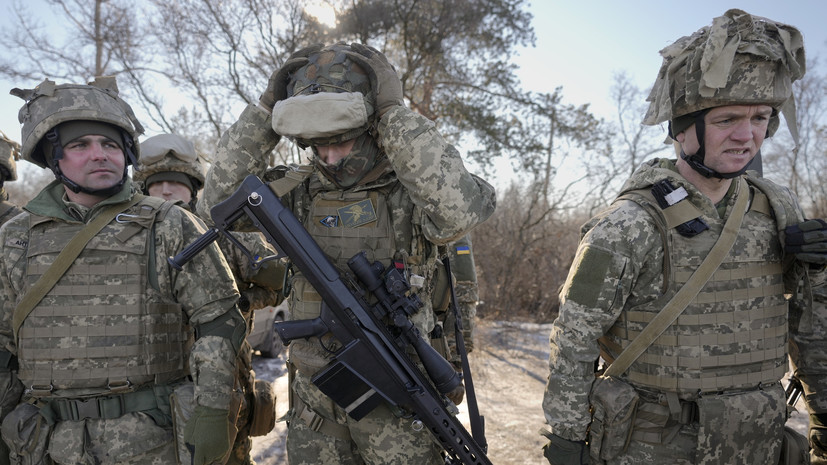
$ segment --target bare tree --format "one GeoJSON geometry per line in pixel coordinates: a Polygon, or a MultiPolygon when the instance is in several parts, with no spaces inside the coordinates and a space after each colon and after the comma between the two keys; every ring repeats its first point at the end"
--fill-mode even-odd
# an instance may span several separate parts
{"type": "Polygon", "coordinates": [[[589,184],[596,187],[591,193],[593,202],[592,210],[604,206],[613,200],[621,186],[644,161],[658,155],[671,156],[672,145],[664,144],[667,135],[661,128],[642,125],[641,121],[648,105],[645,99],[648,94],[636,86],[625,72],[615,73],[611,94],[616,113],[614,121],[611,125],[611,145],[607,145],[605,151],[599,151],[586,162],[589,175],[589,184]]]}
{"type": "Polygon", "coordinates": [[[122,0],[45,0],[49,5],[58,11],[64,21],[71,25],[72,33],[65,36],[65,42],[55,42],[55,31],[47,30],[47,23],[41,20],[43,13],[37,14],[31,12],[32,4],[16,0],[9,11],[16,17],[17,28],[4,30],[0,36],[0,45],[10,52],[5,59],[0,60],[0,75],[20,80],[39,81],[45,77],[76,82],[83,82],[95,76],[120,74],[124,70],[116,58],[117,50],[131,47],[140,42],[134,22],[135,12],[133,3],[122,0]]]}
{"type": "Polygon", "coordinates": [[[800,80],[794,83],[794,90],[799,138],[799,144],[797,148],[787,131],[780,130],[763,146],[764,175],[790,188],[800,200],[808,215],[821,218],[827,216],[827,188],[824,181],[824,173],[827,173],[827,115],[827,81],[824,74],[817,74],[818,56],[808,60],[807,67],[810,71],[800,80]]]}
{"type": "Polygon", "coordinates": [[[539,188],[533,185],[521,185],[517,181],[498,196],[498,208],[492,217],[473,231],[481,304],[477,311],[482,318],[505,319],[519,318],[540,322],[547,322],[553,319],[558,309],[558,290],[565,280],[577,246],[579,225],[584,221],[582,217],[565,215],[548,205],[539,188]]]}

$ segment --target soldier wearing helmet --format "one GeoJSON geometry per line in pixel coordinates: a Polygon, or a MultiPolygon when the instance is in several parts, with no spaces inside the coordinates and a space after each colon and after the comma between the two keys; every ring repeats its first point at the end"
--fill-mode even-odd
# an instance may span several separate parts
{"type": "Polygon", "coordinates": [[[139,157],[137,138],[143,131],[130,106],[119,97],[114,78],[99,78],[87,85],[56,84],[48,79],[32,90],[12,89],[12,93],[26,100],[18,115],[22,126],[22,158],[54,172],[56,178],[23,208],[24,212],[0,228],[0,301],[4,315],[0,324],[0,359],[8,371],[0,371],[2,399],[16,402],[13,410],[2,409],[2,439],[11,450],[12,463],[210,463],[227,458],[233,439],[240,400],[234,389],[234,364],[247,327],[236,305],[239,296],[224,257],[215,245],[181,272],[170,267],[166,261],[206,231],[203,223],[182,207],[137,193],[126,169],[139,157]]]}
{"type": "MultiPolygon", "coordinates": [[[[362,44],[337,44],[329,46],[310,46],[295,53],[271,77],[258,105],[249,105],[236,123],[221,137],[198,209],[205,210],[225,198],[251,173],[263,177],[300,220],[337,267],[347,271],[346,261],[363,249],[372,260],[403,269],[424,306],[410,318],[422,334],[429,334],[435,325],[434,302],[442,302],[444,296],[434,294],[435,280],[445,248],[493,213],[495,198],[493,187],[466,171],[458,151],[441,137],[431,121],[411,111],[403,104],[402,83],[384,54],[362,44]],[[311,164],[304,166],[267,168],[268,156],[282,136],[312,150],[311,164]]],[[[291,404],[288,419],[287,453],[291,464],[343,463],[443,463],[438,447],[427,431],[414,431],[404,413],[382,404],[360,421],[354,421],[311,382],[311,377],[331,360],[329,349],[339,344],[329,334],[318,339],[290,342],[291,404]]],[[[304,319],[318,317],[322,299],[299,272],[289,280],[291,318],[304,319]]]]}
{"type": "Polygon", "coordinates": [[[140,144],[141,150],[141,156],[137,168],[133,174],[134,181],[141,184],[144,194],[162,198],[166,200],[178,200],[184,203],[190,211],[194,211],[198,193],[204,185],[206,169],[192,142],[180,136],[173,134],[161,134],[146,139],[140,144]]]}
{"type": "Polygon", "coordinates": [[[10,203],[8,194],[3,186],[6,181],[16,181],[17,177],[16,160],[18,159],[20,147],[19,144],[9,139],[0,131],[0,226],[22,211],[17,206],[10,203]]]}
{"type": "Polygon", "coordinates": [[[670,135],[678,146],[679,158],[648,160],[632,175],[613,204],[584,225],[578,251],[560,295],[560,309],[550,334],[550,371],[543,406],[549,428],[544,456],[554,464],[611,463],[707,463],[752,464],[805,463],[806,439],[783,430],[788,414],[782,381],[790,360],[803,384],[811,417],[810,439],[814,456],[823,460],[827,403],[823,362],[827,349],[824,309],[812,306],[810,286],[827,261],[827,229],[823,220],[805,220],[801,207],[789,190],[746,171],[765,140],[777,130],[780,112],[796,136],[792,84],[805,73],[803,38],[795,27],[732,9],[707,26],[660,51],[664,61],[649,98],[645,124],[669,123],[670,135]],[[783,450],[794,462],[778,462],[783,450]]]}
{"type": "MultiPolygon", "coordinates": [[[[197,195],[205,183],[204,166],[192,142],[176,134],[159,134],[141,142],[139,163],[133,177],[145,194],[167,200],[180,201],[189,211],[194,211],[197,195]]],[[[283,266],[269,261],[252,266],[253,257],[274,257],[277,253],[260,232],[234,232],[235,238],[240,241],[253,256],[246,256],[223,235],[218,240],[219,247],[227,260],[241,294],[239,308],[247,323],[247,335],[252,330],[254,310],[278,305],[281,299],[278,293],[283,283],[283,266]]],[[[251,454],[252,444],[251,436],[265,436],[275,424],[275,396],[271,383],[256,379],[252,367],[252,347],[245,340],[240,350],[237,371],[238,382],[244,395],[236,426],[238,431],[227,465],[239,464],[254,464],[251,454]]]]}

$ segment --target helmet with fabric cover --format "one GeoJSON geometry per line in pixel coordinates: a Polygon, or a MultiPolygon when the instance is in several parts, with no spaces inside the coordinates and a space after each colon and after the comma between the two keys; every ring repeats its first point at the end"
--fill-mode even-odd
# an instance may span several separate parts
{"type": "Polygon", "coordinates": [[[19,153],[20,147],[18,143],[7,138],[4,133],[0,132],[0,171],[2,171],[2,180],[0,180],[0,185],[5,181],[16,181],[17,179],[16,161],[19,157],[19,153]]]}
{"type": "Polygon", "coordinates": [[[165,173],[182,173],[189,178],[193,195],[204,186],[205,178],[205,168],[192,142],[176,134],[161,134],[146,139],[140,143],[141,154],[138,165],[133,173],[133,180],[145,183],[145,190],[153,180],[175,180],[159,178],[165,173]]]}
{"type": "MultiPolygon", "coordinates": [[[[712,24],[682,38],[660,51],[663,61],[656,80],[647,99],[650,103],[642,124],[653,125],[668,121],[670,125],[669,135],[673,138],[703,118],[708,109],[731,105],[767,105],[774,109],[768,125],[767,137],[772,136],[779,126],[779,111],[783,114],[794,139],[798,139],[792,84],[803,76],[806,70],[803,36],[795,27],[780,23],[736,9],[730,9],[722,16],[715,18],[712,24]]],[[[699,158],[702,165],[703,159],[702,153],[699,158]]]]}
{"type": "MultiPolygon", "coordinates": [[[[714,19],[712,25],[701,29],[690,36],[683,37],[661,51],[663,62],[656,81],[647,100],[650,104],[643,123],[653,125],[691,115],[699,111],[719,106],[764,104],[783,112],[786,120],[795,122],[795,114],[787,111],[793,103],[792,83],[803,76],[806,70],[803,37],[795,27],[775,22],[766,18],[751,15],[741,10],[731,9],[722,16],[714,19]]],[[[774,126],[769,136],[778,128],[778,118],[776,114],[774,126]]],[[[673,136],[682,131],[672,131],[673,136]]]]}
{"type": "Polygon", "coordinates": [[[338,43],[324,47],[317,52],[308,56],[309,62],[291,74],[287,87],[287,93],[288,97],[303,95],[310,95],[322,92],[332,92],[336,93],[351,92],[357,92],[362,94],[369,121],[364,125],[330,137],[309,139],[296,138],[296,142],[303,146],[331,145],[354,139],[369,129],[374,122],[372,116],[375,112],[375,96],[371,88],[370,77],[362,67],[350,59],[344,52],[352,50],[348,44],[338,43]]]}
{"type": "Polygon", "coordinates": [[[73,121],[92,121],[109,124],[121,129],[123,141],[119,141],[127,157],[126,164],[134,163],[138,155],[137,139],[145,130],[135,116],[131,107],[118,96],[117,84],[114,77],[99,77],[87,85],[71,84],[56,85],[53,81],[47,79],[33,89],[12,89],[11,94],[22,98],[26,102],[19,111],[18,119],[22,126],[22,158],[44,168],[53,168],[54,161],[51,155],[44,151],[41,143],[48,132],[62,123],[73,121]]]}

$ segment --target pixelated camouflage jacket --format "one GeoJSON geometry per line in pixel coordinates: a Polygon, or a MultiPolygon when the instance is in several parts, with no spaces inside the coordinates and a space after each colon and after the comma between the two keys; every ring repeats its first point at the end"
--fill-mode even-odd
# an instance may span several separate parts
{"type": "MultiPolygon", "coordinates": [[[[423,211],[423,231],[426,237],[435,244],[445,244],[457,239],[493,214],[496,202],[496,193],[491,185],[467,171],[457,150],[443,139],[436,130],[434,123],[404,107],[400,106],[389,111],[383,116],[378,128],[378,143],[388,156],[397,178],[407,190],[414,204],[423,211]]],[[[208,173],[204,193],[198,204],[199,214],[205,215],[214,205],[231,195],[249,173],[263,177],[268,168],[267,160],[280,137],[271,129],[269,113],[255,105],[249,105],[236,122],[222,136],[216,151],[214,163],[208,173]]]]}
{"type": "MultiPolygon", "coordinates": [[[[590,422],[589,394],[594,377],[594,368],[600,352],[597,340],[604,335],[627,308],[657,299],[664,290],[664,258],[663,239],[656,219],[639,204],[631,200],[619,200],[583,225],[581,242],[567,279],[560,293],[560,312],[551,329],[549,362],[550,373],[543,401],[545,417],[555,434],[568,439],[583,440],[590,422]],[[596,263],[585,263],[593,259],[583,259],[589,249],[598,252],[587,255],[603,257],[596,263]]],[[[622,190],[626,191],[651,187],[652,183],[668,178],[676,188],[684,187],[689,195],[688,199],[705,215],[718,217],[716,206],[675,171],[673,160],[655,160],[645,164],[633,174],[622,190]]],[[[816,347],[812,337],[801,343],[810,345],[807,350],[825,354],[824,347],[816,347]]],[[[729,212],[734,202],[734,196],[729,196],[727,208],[729,212]]],[[[813,382],[820,383],[822,376],[813,375],[813,382]]],[[[798,208],[794,199],[789,196],[790,203],[798,208]]],[[[813,331],[821,331],[813,325],[813,331]]]]}
{"type": "MultiPolygon", "coordinates": [[[[167,264],[167,258],[175,255],[206,231],[205,226],[197,217],[181,208],[173,206],[167,213],[163,221],[154,223],[154,256],[150,255],[149,262],[154,265],[154,276],[149,277],[148,298],[181,305],[191,326],[196,326],[209,322],[229,311],[234,311],[238,293],[226,262],[216,245],[209,247],[179,272],[167,264]]],[[[54,181],[24,207],[24,213],[0,227],[0,243],[3,249],[0,264],[0,304],[2,308],[0,319],[0,347],[17,354],[12,325],[12,317],[14,309],[27,290],[25,284],[29,231],[34,214],[39,217],[38,221],[65,223],[88,223],[106,206],[128,201],[136,194],[131,182],[126,183],[123,190],[89,209],[64,201],[65,189],[59,181],[54,181]]],[[[197,401],[201,405],[223,409],[227,409],[233,382],[236,352],[228,340],[217,336],[204,336],[196,341],[190,352],[190,372],[195,382],[197,401]]],[[[139,213],[136,205],[123,212],[129,214],[139,213]]],[[[69,395],[73,393],[56,393],[54,395],[69,395]]]]}
{"type": "MultiPolygon", "coordinates": [[[[442,245],[453,241],[489,217],[495,208],[495,191],[489,184],[466,171],[458,152],[437,133],[433,122],[402,106],[388,112],[382,119],[378,128],[378,142],[388,156],[391,165],[371,181],[355,187],[351,191],[378,189],[387,186],[393,190],[395,196],[404,196],[414,208],[410,212],[391,215],[398,219],[417,224],[421,233],[431,244],[442,245]],[[397,183],[402,185],[402,190],[391,188],[397,183]]],[[[233,126],[222,135],[213,164],[208,174],[203,196],[198,205],[199,212],[205,212],[233,192],[247,174],[255,174],[269,182],[284,175],[284,169],[280,174],[267,169],[268,156],[280,138],[271,129],[270,114],[256,105],[249,105],[233,126]]],[[[295,195],[288,193],[281,198],[302,221],[310,208],[307,194],[295,195]]],[[[309,178],[310,190],[334,191],[340,189],[315,169],[309,178]]],[[[429,332],[434,322],[424,312],[417,317],[420,330],[429,332]]]]}

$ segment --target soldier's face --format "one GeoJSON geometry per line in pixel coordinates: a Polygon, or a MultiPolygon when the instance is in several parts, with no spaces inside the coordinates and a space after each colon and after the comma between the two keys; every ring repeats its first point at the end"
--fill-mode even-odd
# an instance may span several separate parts
{"type": "Polygon", "coordinates": [[[325,163],[332,165],[349,155],[353,148],[356,139],[351,139],[345,142],[337,144],[324,146],[317,146],[315,147],[319,157],[325,163]]]}
{"type": "Polygon", "coordinates": [[[122,179],[126,162],[124,153],[114,141],[104,136],[96,135],[86,135],[71,141],[63,147],[63,158],[58,161],[59,166],[64,175],[69,179],[81,186],[90,189],[105,189],[114,185],[122,179]]]}
{"type": "Polygon", "coordinates": [[[160,181],[152,184],[147,188],[148,194],[153,197],[162,198],[166,200],[179,200],[185,203],[189,203],[192,197],[189,187],[181,183],[173,181],[160,181]]]}
{"type": "MultiPolygon", "coordinates": [[[[713,108],[705,115],[705,148],[704,165],[720,173],[726,173],[737,172],[747,165],[758,152],[765,138],[770,118],[772,114],[772,107],[765,105],[734,105],[713,108]]],[[[681,143],[685,153],[691,155],[697,153],[699,145],[694,124],[678,135],[677,140],[681,143]]]]}

